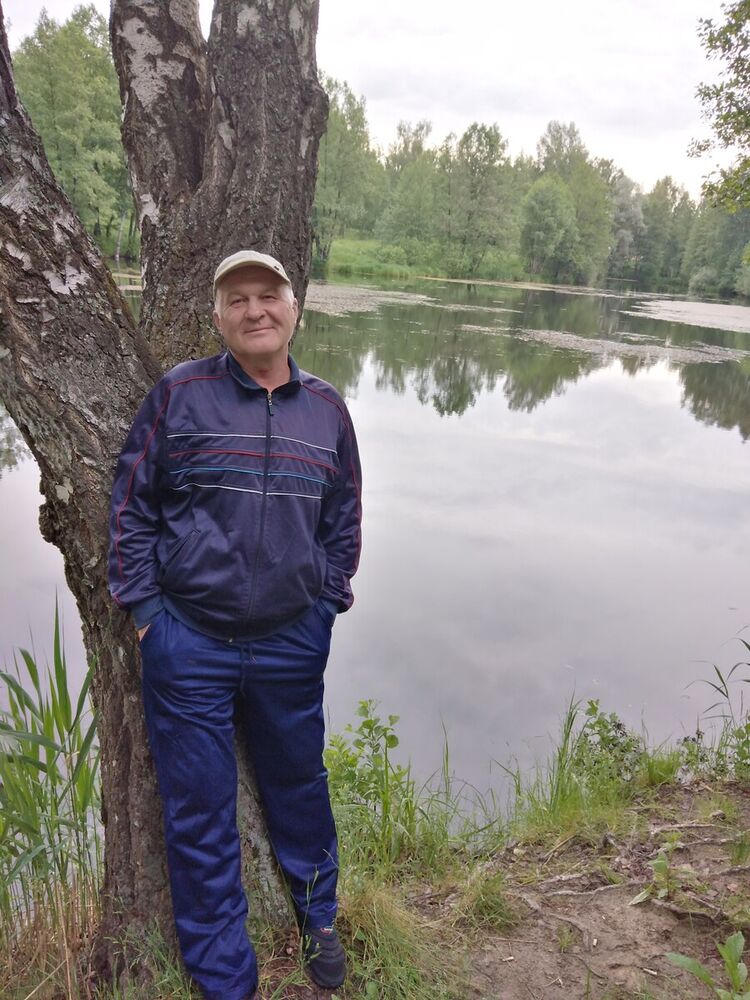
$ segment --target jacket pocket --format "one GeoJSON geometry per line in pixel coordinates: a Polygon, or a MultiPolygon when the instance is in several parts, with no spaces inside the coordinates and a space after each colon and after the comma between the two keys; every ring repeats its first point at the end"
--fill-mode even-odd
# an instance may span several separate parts
{"type": "Polygon", "coordinates": [[[187,535],[177,541],[171,548],[161,568],[159,576],[160,582],[162,585],[175,568],[176,568],[192,546],[201,532],[197,529],[192,529],[187,535]]]}

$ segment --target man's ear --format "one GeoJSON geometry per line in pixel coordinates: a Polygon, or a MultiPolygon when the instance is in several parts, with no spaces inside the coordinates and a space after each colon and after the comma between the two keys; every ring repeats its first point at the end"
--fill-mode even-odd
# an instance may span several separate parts
{"type": "Polygon", "coordinates": [[[215,308],[212,315],[214,325],[217,331],[221,334],[222,332],[220,322],[220,318],[219,314],[215,308]]]}

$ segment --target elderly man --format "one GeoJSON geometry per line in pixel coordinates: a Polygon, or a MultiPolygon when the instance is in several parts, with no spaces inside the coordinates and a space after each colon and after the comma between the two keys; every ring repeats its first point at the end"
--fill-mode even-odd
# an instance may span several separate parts
{"type": "Polygon", "coordinates": [[[283,266],[271,256],[244,249],[220,262],[214,277],[214,321],[228,349],[215,357],[183,363],[168,372],[145,398],[120,456],[113,490],[110,569],[111,591],[118,604],[131,612],[140,642],[146,722],[163,804],[168,865],[176,927],[185,966],[208,1000],[246,1000],[257,988],[256,959],[245,929],[247,904],[241,884],[239,839],[236,823],[236,765],[233,746],[233,714],[241,712],[274,850],[289,884],[303,935],[305,958],[312,978],[321,986],[336,987],[345,979],[345,956],[333,925],[336,909],[337,843],[324,766],[323,678],[335,616],[352,605],[350,580],[357,567],[360,545],[360,467],[352,422],[342,398],[327,382],[300,370],[288,352],[299,309],[283,266]]]}

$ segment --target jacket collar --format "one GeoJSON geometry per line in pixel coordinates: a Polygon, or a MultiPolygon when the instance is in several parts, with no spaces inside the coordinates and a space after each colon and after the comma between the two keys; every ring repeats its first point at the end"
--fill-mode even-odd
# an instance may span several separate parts
{"type": "MultiPolygon", "coordinates": [[[[247,374],[232,354],[228,350],[225,355],[227,365],[232,376],[246,388],[257,391],[266,392],[266,390],[247,374]]],[[[293,357],[289,354],[288,361],[290,371],[289,380],[273,390],[274,394],[280,392],[286,395],[296,392],[300,386],[300,370],[293,357]]]]}

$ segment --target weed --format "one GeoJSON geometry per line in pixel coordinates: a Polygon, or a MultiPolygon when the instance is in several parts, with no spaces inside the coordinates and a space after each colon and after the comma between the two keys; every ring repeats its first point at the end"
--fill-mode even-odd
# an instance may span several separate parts
{"type": "Polygon", "coordinates": [[[651,898],[662,899],[668,898],[681,888],[683,883],[688,876],[684,869],[678,869],[673,866],[671,860],[672,854],[677,846],[677,842],[673,840],[662,846],[655,858],[648,862],[652,870],[652,881],[630,901],[630,905],[636,905],[651,898]]]}
{"type": "Polygon", "coordinates": [[[717,949],[722,959],[730,988],[727,990],[717,985],[709,970],[701,963],[692,957],[676,953],[670,953],[666,956],[669,961],[688,972],[711,989],[718,1000],[750,1000],[750,991],[746,990],[748,974],[747,966],[742,960],[745,942],[742,932],[738,931],[729,937],[724,944],[717,944],[717,949]]]}
{"type": "Polygon", "coordinates": [[[561,954],[565,954],[569,952],[575,943],[576,937],[575,933],[569,925],[565,924],[559,924],[556,931],[558,947],[561,954]]]}
{"type": "Polygon", "coordinates": [[[349,935],[349,953],[352,960],[352,979],[361,983],[363,996],[393,1000],[444,1000],[457,995],[458,979],[461,971],[456,960],[457,951],[443,946],[411,910],[406,909],[395,892],[365,878],[348,887],[338,926],[349,935]]]}
{"type": "Polygon", "coordinates": [[[738,866],[745,865],[750,858],[750,833],[745,830],[741,830],[738,834],[734,841],[729,845],[729,855],[730,861],[733,866],[738,866]]]}
{"type": "Polygon", "coordinates": [[[453,867],[458,852],[481,853],[488,845],[499,824],[499,816],[477,795],[469,798],[461,787],[456,788],[451,777],[447,742],[444,747],[443,762],[438,783],[416,786],[409,767],[394,763],[391,753],[399,744],[395,729],[398,717],[391,714],[385,722],[377,715],[374,701],[362,701],[357,709],[361,721],[357,727],[347,726],[344,733],[332,736],[325,754],[331,796],[345,858],[343,866],[362,872],[377,872],[381,878],[388,879],[407,870],[412,874],[427,873],[432,877],[453,867]]]}
{"type": "Polygon", "coordinates": [[[715,821],[725,822],[729,824],[734,823],[738,820],[738,810],[734,801],[727,795],[715,791],[698,799],[696,803],[696,813],[699,819],[704,822],[715,821]]]}
{"type": "Polygon", "coordinates": [[[506,932],[518,924],[520,918],[508,900],[505,889],[505,877],[502,871],[487,871],[479,867],[470,877],[462,891],[461,898],[456,908],[457,919],[463,925],[473,929],[506,932]]]}

